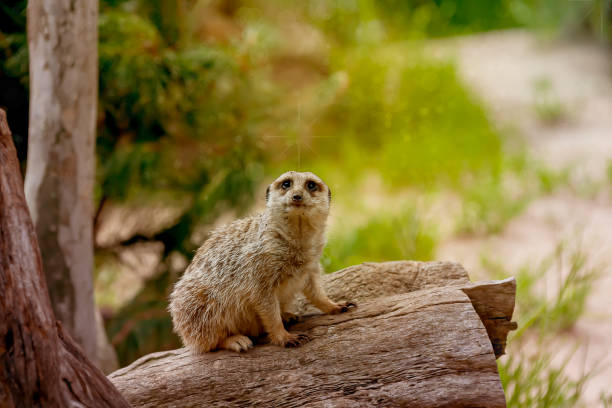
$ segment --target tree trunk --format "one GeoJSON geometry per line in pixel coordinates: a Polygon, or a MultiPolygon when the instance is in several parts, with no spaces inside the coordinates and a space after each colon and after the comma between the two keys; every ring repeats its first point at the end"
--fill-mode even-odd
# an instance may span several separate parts
{"type": "Polygon", "coordinates": [[[54,312],[69,333],[83,348],[87,356],[95,361],[97,343],[93,294],[93,189],[95,165],[95,127],[97,111],[97,30],[98,0],[46,0],[28,2],[27,16],[30,69],[30,100],[29,143],[25,189],[27,201],[36,230],[42,254],[43,266],[54,312]]]}
{"type": "MultiPolygon", "coordinates": [[[[502,355],[508,331],[517,327],[511,321],[514,305],[515,279],[470,284],[466,271],[459,265],[452,263],[389,262],[380,264],[365,263],[325,276],[326,289],[335,301],[344,298],[360,300],[357,308],[341,315],[311,315],[289,329],[308,333],[312,341],[295,349],[285,349],[269,345],[259,345],[243,355],[225,351],[194,355],[185,349],[150,354],[108,376],[134,407],[261,406],[289,407],[316,406],[493,407],[505,407],[505,399],[496,364],[496,354],[502,355]]],[[[308,312],[303,302],[297,309],[308,312]]]]}
{"type": "Polygon", "coordinates": [[[42,263],[34,229],[28,213],[18,161],[4,111],[0,109],[0,358],[0,407],[63,407],[72,406],[103,407],[128,407],[127,402],[100,371],[87,359],[82,350],[55,319],[42,270],[42,263]]]}

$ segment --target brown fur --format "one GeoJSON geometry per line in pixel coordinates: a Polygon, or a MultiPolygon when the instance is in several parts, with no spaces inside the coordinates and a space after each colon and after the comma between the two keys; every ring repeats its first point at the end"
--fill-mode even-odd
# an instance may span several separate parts
{"type": "Polygon", "coordinates": [[[296,346],[308,340],[305,335],[286,332],[282,317],[292,318],[288,310],[296,294],[302,292],[311,303],[325,313],[339,313],[347,310],[349,303],[334,304],[325,294],[320,283],[321,268],[319,261],[325,242],[324,232],[331,196],[329,189],[322,180],[312,173],[286,172],[269,186],[266,195],[267,204],[265,212],[248,218],[238,220],[214,231],[198,251],[171,294],[169,309],[173,319],[174,329],[180,336],[186,346],[198,352],[205,352],[216,349],[243,351],[253,346],[251,338],[267,333],[273,345],[296,346]],[[292,198],[296,195],[303,197],[298,205],[292,198]],[[308,188],[309,182],[315,182],[316,188],[308,188]],[[290,180],[290,187],[282,184],[290,180]]]}

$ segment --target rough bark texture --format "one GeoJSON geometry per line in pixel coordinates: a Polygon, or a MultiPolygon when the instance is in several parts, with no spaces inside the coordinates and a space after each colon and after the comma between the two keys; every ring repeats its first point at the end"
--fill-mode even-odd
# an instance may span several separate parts
{"type": "MultiPolygon", "coordinates": [[[[184,349],[151,354],[108,376],[134,407],[238,406],[322,406],[505,407],[505,400],[496,365],[493,344],[505,344],[505,334],[494,332],[504,340],[489,339],[484,321],[504,321],[502,326],[510,328],[512,311],[500,305],[514,304],[515,279],[471,284],[464,269],[458,264],[441,262],[427,263],[402,261],[378,264],[370,263],[354,266],[325,277],[327,289],[333,299],[354,299],[360,302],[358,308],[341,315],[315,315],[306,317],[290,329],[308,333],[313,340],[297,349],[286,349],[264,344],[242,355],[225,351],[196,356],[184,349]]],[[[297,310],[308,313],[310,309],[300,302],[297,310]]]]}
{"type": "Polygon", "coordinates": [[[35,226],[43,258],[43,266],[55,314],[67,330],[84,349],[88,357],[95,359],[97,343],[93,296],[93,190],[95,163],[95,126],[97,110],[97,30],[98,0],[47,0],[28,2],[28,35],[30,70],[30,93],[29,145],[25,185],[26,197],[35,226]]]}
{"type": "MultiPolygon", "coordinates": [[[[504,354],[508,332],[516,328],[516,323],[511,321],[514,309],[516,286],[513,278],[500,282],[471,284],[467,271],[459,263],[443,262],[392,261],[381,263],[364,263],[352,266],[323,277],[324,287],[330,298],[335,301],[355,301],[359,302],[376,298],[431,288],[449,286],[458,286],[467,294],[486,328],[497,358],[504,354]]],[[[301,297],[297,302],[295,312],[300,315],[318,312],[301,297]]]]}
{"type": "Polygon", "coordinates": [[[128,407],[127,403],[103,374],[87,359],[82,350],[69,335],[63,331],[62,326],[54,317],[42,270],[42,263],[34,229],[26,205],[19,165],[4,111],[0,111],[0,407],[63,407],[72,406],[103,407],[128,407]]]}
{"type": "MultiPolygon", "coordinates": [[[[360,302],[381,297],[432,288],[454,285],[467,285],[470,281],[467,271],[458,263],[440,262],[392,261],[393,262],[375,263],[368,262],[348,267],[323,277],[323,283],[327,294],[333,301],[351,301],[360,302]]],[[[299,298],[296,303],[296,313],[301,314],[317,313],[317,309],[307,303],[304,298],[299,298]]]]}
{"type": "Polygon", "coordinates": [[[485,282],[470,285],[462,289],[468,296],[485,327],[495,353],[496,358],[505,354],[506,341],[509,331],[517,329],[517,323],[510,320],[513,314],[515,302],[516,284],[514,278],[510,278],[503,281],[495,282],[485,282]]]}

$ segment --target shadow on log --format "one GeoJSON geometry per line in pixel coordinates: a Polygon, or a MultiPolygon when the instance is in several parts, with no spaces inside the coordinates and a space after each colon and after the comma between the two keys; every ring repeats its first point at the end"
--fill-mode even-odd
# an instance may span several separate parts
{"type": "Polygon", "coordinates": [[[51,407],[128,407],[127,402],[100,371],[87,359],[81,349],[62,328],[54,317],[43,273],[40,252],[25,200],[21,175],[15,149],[4,111],[0,110],[0,407],[32,407],[36,406],[51,407]]]}
{"type": "MultiPolygon", "coordinates": [[[[313,406],[505,407],[505,399],[495,359],[504,352],[507,332],[517,327],[511,320],[514,306],[515,282],[513,278],[501,281],[471,283],[466,271],[457,263],[400,261],[356,265],[324,277],[327,292],[333,300],[358,300],[358,308],[341,315],[309,315],[290,329],[308,333],[312,341],[296,349],[285,349],[269,345],[258,346],[244,355],[223,351],[194,356],[185,349],[150,354],[108,376],[134,407],[245,406],[251,405],[288,407],[313,406]]],[[[304,313],[317,312],[299,299],[296,312],[304,313]]]]}

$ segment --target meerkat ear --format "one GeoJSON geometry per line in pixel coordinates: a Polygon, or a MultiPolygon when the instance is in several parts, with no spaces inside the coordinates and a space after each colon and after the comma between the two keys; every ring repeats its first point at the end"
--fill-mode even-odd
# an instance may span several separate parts
{"type": "Polygon", "coordinates": [[[328,186],[328,201],[331,202],[331,188],[330,190],[328,186]]]}
{"type": "Polygon", "coordinates": [[[270,186],[268,186],[266,190],[266,194],[265,196],[266,202],[268,201],[270,192],[270,186]]]}

